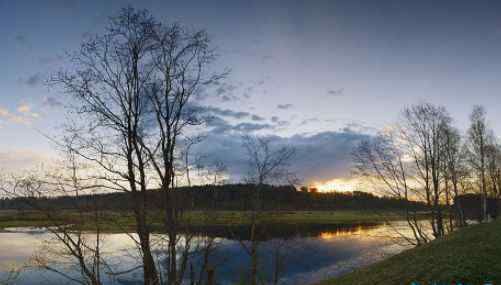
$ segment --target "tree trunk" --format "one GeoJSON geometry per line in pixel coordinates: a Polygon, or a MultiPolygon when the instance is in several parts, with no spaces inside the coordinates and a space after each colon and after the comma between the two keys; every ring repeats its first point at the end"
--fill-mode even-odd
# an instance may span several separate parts
{"type": "Polygon", "coordinates": [[[253,285],[257,285],[258,263],[258,255],[257,251],[258,247],[258,243],[256,240],[256,219],[254,215],[251,230],[251,257],[250,284],[253,285]]]}
{"type": "Polygon", "coordinates": [[[207,269],[207,285],[216,285],[215,278],[215,270],[211,267],[209,266],[207,269]]]}
{"type": "Polygon", "coordinates": [[[146,285],[156,285],[160,284],[154,260],[151,251],[151,247],[149,238],[149,234],[143,230],[139,230],[140,245],[143,257],[142,256],[143,261],[144,283],[146,285]]]}
{"type": "Polygon", "coordinates": [[[169,234],[169,243],[168,247],[169,255],[169,264],[168,279],[168,283],[169,285],[173,285],[178,284],[177,267],[177,251],[176,247],[177,239],[177,234],[173,231],[172,230],[169,234]]]}

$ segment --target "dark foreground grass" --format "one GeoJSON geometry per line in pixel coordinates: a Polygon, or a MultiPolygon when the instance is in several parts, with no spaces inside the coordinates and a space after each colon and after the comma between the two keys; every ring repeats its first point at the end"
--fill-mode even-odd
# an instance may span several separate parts
{"type": "MultiPolygon", "coordinates": [[[[390,220],[394,220],[401,219],[401,216],[392,212],[356,211],[341,210],[339,211],[272,211],[264,212],[259,215],[259,222],[266,224],[278,224],[309,225],[320,224],[324,225],[333,224],[361,224],[382,222],[390,220]]],[[[250,224],[251,216],[250,212],[240,211],[188,211],[183,216],[183,224],[189,226],[238,226],[250,224]]],[[[53,224],[55,220],[49,221],[43,213],[32,211],[19,212],[17,211],[0,211],[0,229],[10,227],[33,226],[49,226],[53,224]]],[[[102,214],[100,228],[105,231],[117,231],[130,230],[136,227],[132,213],[126,212],[117,212],[109,211],[100,213],[102,214]]],[[[89,223],[93,219],[92,215],[82,216],[75,212],[69,211],[61,211],[56,218],[56,222],[68,224],[78,224],[90,230],[96,227],[89,223]]],[[[150,218],[151,223],[160,227],[162,223],[161,219],[162,215],[159,213],[150,218]]]]}
{"type": "Polygon", "coordinates": [[[453,282],[476,285],[491,284],[500,284],[501,280],[501,220],[490,223],[476,225],[456,231],[444,239],[435,241],[427,245],[409,250],[363,269],[357,270],[340,278],[336,278],[319,283],[318,285],[384,285],[403,285],[415,282],[422,284],[454,284],[453,282]]]}

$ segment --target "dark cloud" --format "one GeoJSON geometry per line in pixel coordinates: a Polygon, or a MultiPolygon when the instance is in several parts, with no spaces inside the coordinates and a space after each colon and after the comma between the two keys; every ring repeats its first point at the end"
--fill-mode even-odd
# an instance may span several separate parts
{"type": "Polygon", "coordinates": [[[206,112],[217,116],[230,117],[236,119],[240,119],[249,118],[256,115],[254,115],[248,112],[240,111],[236,111],[228,109],[223,109],[216,107],[209,106],[207,107],[203,107],[205,111],[206,112]]]}
{"type": "Polygon", "coordinates": [[[242,97],[246,99],[248,99],[252,97],[252,95],[260,93],[263,94],[267,94],[267,90],[263,87],[265,87],[265,79],[261,79],[256,81],[251,81],[244,85],[243,83],[240,85],[243,90],[242,93],[242,97]]]}
{"type": "MultiPolygon", "coordinates": [[[[218,135],[222,134],[231,133],[252,133],[257,131],[273,129],[274,127],[273,125],[264,123],[259,123],[245,122],[239,123],[235,125],[231,124],[224,119],[220,116],[207,116],[206,121],[207,126],[210,130],[209,129],[209,133],[218,135]]],[[[254,115],[251,118],[255,116],[260,119],[265,120],[258,116],[254,115]]]]}
{"type": "Polygon", "coordinates": [[[205,121],[207,126],[210,130],[210,133],[215,134],[222,134],[227,132],[231,130],[232,128],[231,123],[230,125],[227,121],[220,117],[216,116],[210,116],[212,117],[207,117],[205,121]]]}
{"type": "Polygon", "coordinates": [[[319,122],[320,120],[320,119],[313,117],[312,118],[308,118],[303,120],[303,121],[300,122],[300,125],[304,125],[315,122],[319,122]]]}
{"type": "Polygon", "coordinates": [[[344,91],[344,88],[339,88],[341,89],[331,89],[327,91],[327,94],[331,96],[339,96],[343,95],[344,91]]]}
{"type": "Polygon", "coordinates": [[[293,105],[291,104],[281,104],[277,105],[277,108],[283,110],[287,110],[293,107],[293,105]]]}
{"type": "Polygon", "coordinates": [[[238,88],[238,86],[234,84],[231,84],[218,81],[214,83],[215,88],[214,92],[215,96],[219,98],[224,101],[235,101],[239,99],[235,94],[238,88]]]}
{"type": "Polygon", "coordinates": [[[251,116],[251,119],[254,121],[262,121],[266,120],[262,117],[254,114],[254,115],[251,116]]]}
{"type": "Polygon", "coordinates": [[[215,91],[218,96],[223,95],[226,91],[227,90],[223,87],[221,86],[217,88],[216,91],[215,91]]]}
{"type": "Polygon", "coordinates": [[[276,126],[280,127],[284,127],[289,125],[290,123],[288,121],[282,120],[277,116],[272,116],[271,118],[271,122],[273,122],[276,126]]]}
{"type": "Polygon", "coordinates": [[[266,118],[249,112],[241,111],[237,111],[229,109],[224,109],[212,106],[200,106],[196,107],[191,107],[197,109],[194,111],[201,113],[207,122],[207,125],[214,128],[215,132],[220,133],[231,131],[246,131],[251,132],[268,129],[273,129],[275,125],[280,126],[285,126],[287,122],[279,120],[278,117],[272,117],[271,122],[275,124],[273,125],[265,123],[256,123],[266,121],[266,118]],[[226,121],[225,118],[239,120],[250,120],[253,122],[242,122],[236,125],[233,125],[226,121]]]}
{"type": "Polygon", "coordinates": [[[35,86],[41,83],[41,78],[40,74],[36,74],[31,76],[26,80],[26,84],[30,86],[35,86]]]}
{"type": "Polygon", "coordinates": [[[193,150],[194,154],[204,158],[203,164],[209,164],[215,161],[220,161],[227,167],[232,179],[234,180],[238,180],[244,176],[247,171],[247,163],[245,157],[245,151],[242,146],[241,136],[234,134],[218,134],[210,133],[201,143],[194,145],[193,150]]]}
{"type": "Polygon", "coordinates": [[[256,86],[252,85],[247,87],[244,89],[244,94],[249,94],[253,93],[253,92],[255,88],[255,87],[256,86]]]}
{"type": "Polygon", "coordinates": [[[21,34],[19,34],[15,36],[14,39],[18,44],[23,45],[28,45],[28,40],[26,36],[21,34]]]}
{"type": "Polygon", "coordinates": [[[63,105],[59,100],[54,97],[50,96],[45,96],[42,100],[42,105],[45,106],[54,108],[55,107],[59,107],[63,105]]]}
{"type": "Polygon", "coordinates": [[[365,124],[356,122],[350,122],[349,124],[348,122],[344,128],[342,128],[342,131],[346,132],[359,133],[357,132],[364,133],[376,133],[377,131],[377,129],[373,127],[367,126],[365,124]]]}
{"type": "Polygon", "coordinates": [[[234,99],[235,98],[227,95],[222,95],[224,96],[221,96],[222,101],[225,102],[233,101],[234,99]]]}
{"type": "Polygon", "coordinates": [[[27,78],[19,78],[19,82],[30,87],[35,87],[41,84],[43,80],[42,77],[43,76],[39,73],[37,73],[32,75],[27,78]]]}
{"type": "Polygon", "coordinates": [[[233,130],[241,132],[246,132],[244,133],[250,132],[254,132],[262,130],[273,129],[274,127],[273,125],[267,124],[250,123],[244,122],[246,123],[240,123],[233,127],[233,130]]]}
{"type": "Polygon", "coordinates": [[[195,107],[197,112],[201,112],[204,113],[209,116],[223,117],[241,120],[244,119],[249,119],[253,121],[265,121],[266,119],[258,115],[243,111],[237,111],[229,109],[224,109],[212,106],[204,106],[202,107],[195,107]]]}
{"type": "MultiPolygon", "coordinates": [[[[354,148],[361,140],[371,137],[365,134],[352,132],[324,132],[313,135],[296,135],[289,137],[272,136],[273,145],[277,147],[287,145],[295,148],[295,156],[291,162],[292,168],[296,175],[306,183],[314,181],[319,181],[336,178],[345,177],[351,173],[351,154],[354,148]]],[[[246,153],[242,145],[242,139],[240,134],[234,133],[217,134],[211,133],[201,144],[197,146],[195,151],[211,160],[223,162],[227,167],[234,181],[244,177],[248,171],[246,153]]],[[[244,129],[251,126],[247,125],[244,129]]]]}

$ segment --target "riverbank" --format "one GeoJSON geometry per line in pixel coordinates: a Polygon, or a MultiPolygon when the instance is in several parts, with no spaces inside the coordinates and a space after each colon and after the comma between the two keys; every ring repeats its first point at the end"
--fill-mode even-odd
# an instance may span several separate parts
{"type": "Polygon", "coordinates": [[[324,281],[316,285],[350,285],[354,284],[361,285],[402,285],[420,282],[416,284],[449,284],[455,282],[468,282],[468,284],[498,284],[501,280],[501,221],[498,220],[490,223],[474,225],[457,231],[443,239],[434,241],[427,245],[421,247],[408,250],[366,268],[357,270],[344,276],[324,281]]]}
{"type": "MultiPolygon", "coordinates": [[[[259,218],[259,223],[266,224],[308,225],[351,224],[362,224],[379,223],[387,221],[398,220],[403,217],[397,213],[388,211],[383,212],[379,211],[359,211],[342,210],[338,211],[268,211],[260,213],[259,218]]],[[[45,214],[34,211],[8,211],[0,211],[0,229],[11,227],[44,226],[48,226],[53,225],[54,221],[67,224],[77,224],[82,225],[87,228],[92,229],[93,225],[88,222],[93,220],[92,214],[84,215],[70,211],[63,211],[57,214],[55,220],[48,221],[45,214]]],[[[189,211],[184,214],[182,219],[183,225],[196,227],[205,226],[242,226],[250,224],[251,220],[250,212],[240,211],[189,211]]],[[[100,222],[101,230],[112,231],[117,231],[134,228],[135,223],[131,212],[123,212],[109,211],[107,212],[101,212],[100,222]]],[[[151,224],[161,227],[161,214],[156,215],[151,217],[151,224]]]]}

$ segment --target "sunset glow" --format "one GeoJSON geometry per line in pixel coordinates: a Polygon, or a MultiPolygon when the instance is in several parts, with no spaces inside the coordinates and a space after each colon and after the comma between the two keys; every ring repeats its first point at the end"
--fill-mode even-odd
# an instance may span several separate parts
{"type": "Polygon", "coordinates": [[[358,183],[358,182],[352,179],[347,179],[338,178],[334,179],[323,182],[313,183],[313,187],[317,188],[319,192],[348,192],[355,191],[357,187],[358,183]]]}

